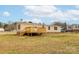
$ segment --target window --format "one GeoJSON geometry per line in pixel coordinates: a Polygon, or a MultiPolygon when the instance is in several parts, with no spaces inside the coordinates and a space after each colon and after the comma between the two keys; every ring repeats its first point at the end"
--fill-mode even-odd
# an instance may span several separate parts
{"type": "Polygon", "coordinates": [[[54,27],[54,30],[57,30],[57,27],[54,27]]]}
{"type": "Polygon", "coordinates": [[[20,29],[20,23],[18,26],[18,29],[20,29]]]}
{"type": "Polygon", "coordinates": [[[48,30],[50,30],[50,26],[48,26],[48,30]]]}

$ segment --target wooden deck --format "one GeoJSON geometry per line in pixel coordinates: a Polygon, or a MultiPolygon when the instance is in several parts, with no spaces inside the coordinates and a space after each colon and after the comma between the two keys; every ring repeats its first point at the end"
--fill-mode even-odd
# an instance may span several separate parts
{"type": "Polygon", "coordinates": [[[46,32],[46,29],[41,27],[27,27],[23,30],[16,33],[19,35],[25,35],[25,34],[33,36],[31,35],[36,34],[42,35],[41,34],[46,32]]]}

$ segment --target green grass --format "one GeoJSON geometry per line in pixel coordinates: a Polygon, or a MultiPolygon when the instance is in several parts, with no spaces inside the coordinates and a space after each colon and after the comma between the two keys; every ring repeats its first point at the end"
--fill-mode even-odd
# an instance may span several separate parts
{"type": "Polygon", "coordinates": [[[56,53],[60,54],[64,53],[65,54],[69,53],[67,54],[74,54],[72,53],[76,54],[79,53],[79,33],[53,33],[51,34],[44,34],[40,36],[23,36],[9,35],[10,34],[6,35],[0,35],[0,53],[2,54],[6,53],[5,54],[9,53],[7,54],[18,54],[16,53],[21,54],[58,54],[56,53]]]}

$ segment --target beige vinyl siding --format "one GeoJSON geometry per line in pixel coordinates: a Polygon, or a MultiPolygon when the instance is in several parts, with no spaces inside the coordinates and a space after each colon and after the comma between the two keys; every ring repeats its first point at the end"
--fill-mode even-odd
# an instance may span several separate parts
{"type": "Polygon", "coordinates": [[[19,24],[16,26],[20,25],[20,30],[17,26],[17,30],[22,31],[27,27],[42,27],[42,25],[29,23],[21,23],[23,24],[19,24]]]}
{"type": "MultiPolygon", "coordinates": [[[[20,28],[16,30],[22,31],[27,27],[43,27],[43,25],[42,24],[38,24],[28,23],[20,23],[20,28]]],[[[56,25],[52,25],[50,26],[44,25],[45,29],[46,27],[46,32],[61,32],[61,26],[56,25]]],[[[19,25],[19,24],[18,23],[18,25],[19,25]]]]}
{"type": "Polygon", "coordinates": [[[61,32],[61,27],[59,26],[50,26],[50,30],[48,25],[46,28],[47,33],[48,32],[61,32]]]}

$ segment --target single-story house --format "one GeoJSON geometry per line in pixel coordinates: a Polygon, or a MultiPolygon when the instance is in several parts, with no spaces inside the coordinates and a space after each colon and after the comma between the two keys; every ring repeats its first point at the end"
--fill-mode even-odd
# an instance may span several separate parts
{"type": "Polygon", "coordinates": [[[4,32],[4,28],[0,28],[0,32],[4,32]]]}
{"type": "Polygon", "coordinates": [[[32,23],[24,22],[21,22],[17,23],[17,31],[21,31],[24,30],[25,27],[45,27],[46,28],[46,32],[61,32],[61,28],[62,30],[61,26],[57,25],[48,25],[37,23],[39,24],[35,23],[32,23]]]}
{"type": "Polygon", "coordinates": [[[23,22],[19,22],[18,24],[17,22],[17,31],[21,31],[25,29],[25,27],[42,27],[44,25],[40,24],[34,23],[23,22]]]}
{"type": "Polygon", "coordinates": [[[61,26],[57,25],[48,25],[50,26],[46,26],[46,31],[49,32],[61,32],[61,28],[62,30],[61,26]]]}
{"type": "Polygon", "coordinates": [[[67,27],[67,31],[79,31],[79,24],[71,24],[73,25],[68,25],[67,27]]]}

